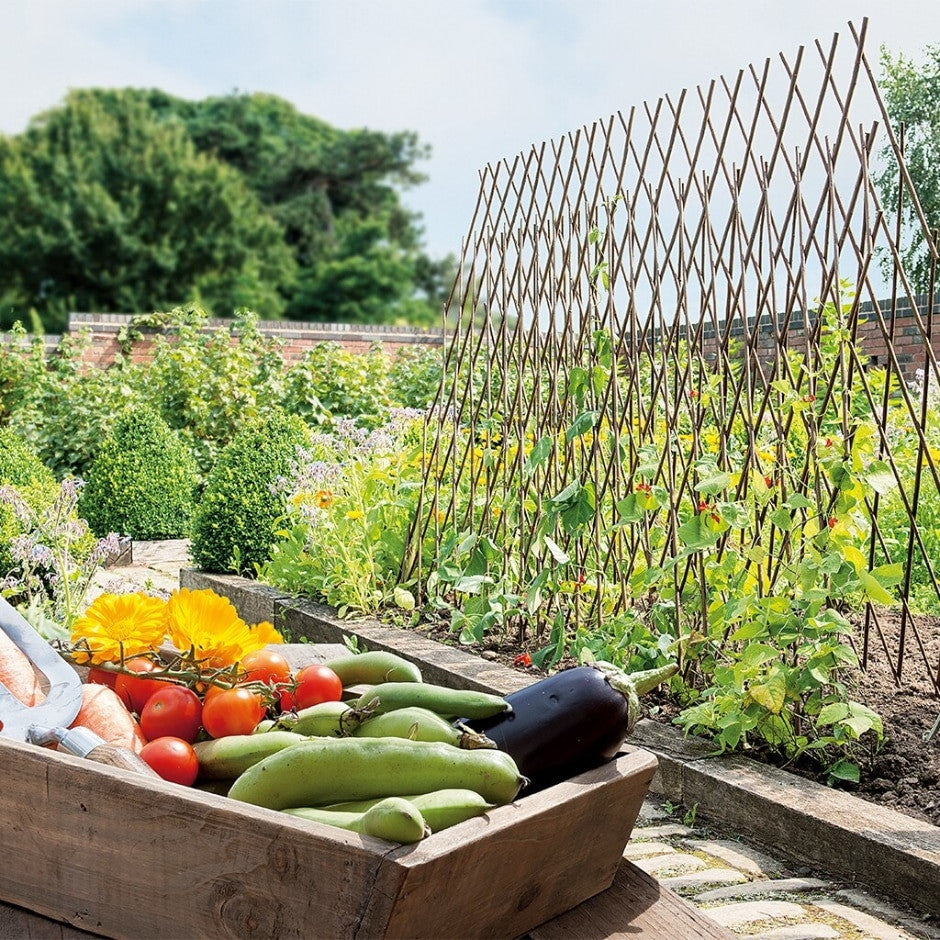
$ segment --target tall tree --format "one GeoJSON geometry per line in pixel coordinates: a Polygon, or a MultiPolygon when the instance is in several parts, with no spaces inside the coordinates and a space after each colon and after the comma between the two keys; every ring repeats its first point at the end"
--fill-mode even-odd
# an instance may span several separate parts
{"type": "MultiPolygon", "coordinates": [[[[882,74],[879,82],[896,134],[904,125],[904,159],[927,222],[933,233],[940,227],[940,46],[927,46],[923,63],[919,65],[899,53],[896,57],[883,47],[881,51],[882,74]]],[[[920,221],[909,196],[905,194],[902,211],[902,220],[906,234],[901,252],[905,270],[916,291],[925,292],[929,286],[930,260],[920,221]]],[[[883,154],[883,166],[875,177],[887,212],[896,211],[899,195],[898,167],[892,151],[887,146],[883,154]]]]}
{"type": "Polygon", "coordinates": [[[180,119],[160,119],[137,94],[114,92],[105,97],[93,91],[71,92],[62,106],[34,119],[22,136],[0,138],[0,257],[0,317],[5,325],[28,316],[30,308],[37,310],[47,329],[61,328],[68,310],[136,312],[167,308],[198,297],[218,315],[228,315],[245,305],[276,317],[286,306],[279,286],[292,280],[296,263],[285,241],[283,226],[267,211],[239,171],[198,151],[180,119]]]}

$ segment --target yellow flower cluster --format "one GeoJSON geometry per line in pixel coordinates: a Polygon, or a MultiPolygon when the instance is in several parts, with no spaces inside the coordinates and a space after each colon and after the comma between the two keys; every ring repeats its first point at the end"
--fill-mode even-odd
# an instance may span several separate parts
{"type": "Polygon", "coordinates": [[[230,601],[211,590],[191,590],[184,588],[173,592],[168,601],[141,593],[119,594],[101,594],[73,624],[71,639],[77,661],[89,664],[112,662],[155,650],[168,642],[188,658],[208,669],[220,669],[238,662],[248,653],[272,643],[282,643],[282,638],[269,622],[263,622],[250,626],[242,619],[230,601]]]}

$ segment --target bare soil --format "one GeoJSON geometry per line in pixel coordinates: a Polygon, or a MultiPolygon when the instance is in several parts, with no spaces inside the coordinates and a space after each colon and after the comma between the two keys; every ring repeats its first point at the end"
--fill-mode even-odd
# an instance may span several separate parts
{"type": "MultiPolygon", "coordinates": [[[[870,622],[867,652],[863,642],[863,622],[859,619],[854,640],[860,660],[864,659],[866,666],[850,696],[882,716],[886,740],[878,751],[869,755],[861,767],[860,784],[839,783],[841,787],[860,797],[936,825],[940,825],[940,723],[930,736],[940,713],[940,701],[930,677],[940,672],[940,617],[920,617],[903,624],[903,661],[899,680],[896,673],[902,634],[901,617],[895,613],[881,613],[870,622]]],[[[488,638],[484,644],[467,648],[470,652],[531,674],[534,682],[541,676],[540,670],[517,661],[527,650],[509,638],[488,638]]],[[[679,708],[655,694],[646,701],[657,705],[648,717],[670,723],[679,708]]],[[[417,630],[424,636],[453,645],[456,640],[446,625],[424,625],[417,630]]],[[[810,764],[787,765],[787,769],[825,784],[826,776],[810,764]]],[[[774,758],[754,749],[748,756],[779,764],[774,758]]]]}

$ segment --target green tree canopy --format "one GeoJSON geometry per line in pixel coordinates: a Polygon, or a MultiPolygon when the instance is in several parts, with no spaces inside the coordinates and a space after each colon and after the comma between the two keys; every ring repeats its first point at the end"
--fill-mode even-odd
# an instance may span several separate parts
{"type": "Polygon", "coordinates": [[[197,297],[214,315],[227,315],[245,305],[265,317],[371,322],[437,322],[452,277],[453,260],[433,260],[423,251],[420,219],[403,205],[400,191],[425,179],[414,167],[429,154],[413,132],[385,134],[367,130],[340,131],[271,94],[236,94],[190,102],[156,90],[93,90],[71,92],[63,106],[36,118],[22,136],[0,139],[0,209],[9,223],[0,236],[0,325],[25,318],[31,306],[39,311],[47,327],[60,325],[68,309],[139,312],[168,308],[197,297]]]}
{"type": "MultiPolygon", "coordinates": [[[[920,65],[900,54],[895,57],[884,47],[881,52],[882,73],[879,84],[896,133],[904,126],[904,160],[931,232],[940,228],[940,45],[926,47],[924,61],[920,65]]],[[[930,259],[919,218],[914,208],[909,194],[905,193],[902,214],[906,235],[902,250],[904,267],[916,290],[925,292],[929,284],[930,259]]],[[[896,211],[899,194],[898,166],[892,150],[885,148],[883,166],[876,178],[885,208],[890,212],[896,211]]]]}
{"type": "Polygon", "coordinates": [[[0,138],[0,216],[5,220],[0,235],[0,296],[4,320],[25,319],[30,307],[38,311],[48,329],[62,326],[68,310],[140,312],[170,307],[195,296],[222,316],[243,305],[263,310],[276,317],[286,304],[277,287],[293,278],[295,263],[278,222],[265,209],[242,175],[231,167],[198,152],[180,120],[160,120],[134,95],[113,94],[107,101],[94,92],[73,91],[62,106],[33,120],[22,136],[0,138]]]}

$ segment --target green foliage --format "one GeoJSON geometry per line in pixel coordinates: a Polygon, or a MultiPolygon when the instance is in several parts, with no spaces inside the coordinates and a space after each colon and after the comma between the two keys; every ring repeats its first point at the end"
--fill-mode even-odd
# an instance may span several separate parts
{"type": "Polygon", "coordinates": [[[338,342],[318,343],[289,369],[285,381],[284,407],[288,412],[301,414],[319,423],[328,415],[356,419],[362,424],[375,426],[386,420],[391,403],[389,385],[389,364],[380,344],[374,344],[366,354],[349,353],[338,342]]]}
{"type": "Polygon", "coordinates": [[[265,417],[278,409],[283,397],[283,362],[278,341],[264,336],[258,329],[258,317],[242,310],[228,326],[209,328],[206,311],[195,303],[172,311],[162,318],[163,333],[156,336],[152,361],[141,377],[142,395],[181,436],[195,456],[202,473],[208,473],[218,453],[246,423],[265,417]]]}
{"type": "Polygon", "coordinates": [[[97,535],[102,536],[114,532],[140,540],[180,538],[188,535],[197,480],[196,464],[186,447],[157,413],[145,406],[126,411],[118,418],[112,432],[103,444],[88,471],[79,502],[79,510],[97,535]]]}
{"type": "Polygon", "coordinates": [[[117,415],[129,404],[139,399],[139,370],[120,361],[111,369],[88,368],[82,359],[90,341],[86,332],[75,336],[64,336],[55,354],[44,363],[40,344],[34,345],[34,356],[25,381],[18,388],[10,424],[33,448],[58,479],[71,475],[83,477],[102,442],[107,436],[117,415]]]}
{"type": "Polygon", "coordinates": [[[443,354],[440,348],[414,345],[400,348],[393,361],[389,373],[390,395],[395,403],[403,407],[425,409],[431,405],[437,393],[443,370],[443,354]]]}
{"type": "Polygon", "coordinates": [[[279,226],[237,170],[198,152],[180,120],[159,120],[136,92],[72,91],[61,106],[33,120],[23,135],[0,139],[0,213],[6,221],[0,239],[0,298],[8,320],[24,319],[28,310],[35,307],[47,328],[61,329],[68,310],[141,311],[164,308],[198,297],[222,316],[241,306],[253,306],[275,317],[285,305],[278,288],[291,280],[295,263],[279,226]]]}
{"type": "Polygon", "coordinates": [[[247,422],[220,454],[210,474],[193,518],[191,556],[198,567],[214,571],[251,572],[268,561],[276,525],[285,512],[285,497],[276,487],[278,480],[288,474],[297,455],[297,448],[307,441],[308,431],[298,416],[271,414],[263,419],[247,422]]]}
{"type": "Polygon", "coordinates": [[[309,448],[286,481],[287,512],[269,561],[262,568],[259,575],[264,581],[287,590],[319,598],[337,608],[340,615],[369,613],[388,605],[407,611],[415,607],[414,597],[405,585],[399,583],[406,537],[415,514],[423,470],[420,448],[420,423],[415,414],[402,411],[392,415],[390,423],[369,433],[347,421],[328,434],[314,434],[309,448]]]}
{"type": "Polygon", "coordinates": [[[41,634],[49,639],[65,639],[75,618],[82,613],[92,580],[103,562],[118,549],[118,538],[112,535],[95,543],[85,520],[77,516],[78,485],[74,479],[68,478],[50,490],[44,489],[45,500],[41,506],[33,506],[15,486],[0,486],[0,506],[13,512],[22,530],[7,546],[15,565],[4,580],[3,593],[41,634]]]}
{"type": "MultiPolygon", "coordinates": [[[[38,513],[53,503],[58,488],[53,474],[21,438],[8,427],[0,427],[0,484],[13,487],[31,510],[38,513]]],[[[9,504],[0,502],[0,574],[5,575],[14,568],[16,563],[11,553],[12,540],[25,533],[24,523],[9,504]]]]}
{"type": "Polygon", "coordinates": [[[153,89],[86,89],[71,92],[61,106],[35,118],[23,135],[0,139],[0,208],[8,222],[0,238],[0,296],[7,323],[27,320],[34,307],[47,328],[61,328],[68,310],[142,312],[167,308],[196,299],[219,317],[246,306],[271,319],[283,314],[300,320],[436,323],[453,280],[454,260],[433,261],[422,251],[419,219],[403,205],[399,191],[424,181],[414,166],[429,154],[413,132],[341,131],[300,112],[281,98],[264,94],[226,96],[190,102],[153,89]]]}
{"type": "MultiPolygon", "coordinates": [[[[925,47],[923,63],[919,64],[901,54],[894,56],[884,47],[881,52],[882,73],[879,83],[896,135],[904,124],[904,161],[931,232],[940,227],[940,44],[925,47]]],[[[916,291],[926,292],[929,285],[930,259],[921,225],[909,193],[905,191],[902,215],[907,237],[901,249],[902,264],[916,291]]],[[[882,152],[882,168],[874,176],[887,211],[896,212],[900,187],[897,159],[887,143],[882,152]]],[[[893,270],[892,258],[885,258],[886,271],[893,270]]]]}

